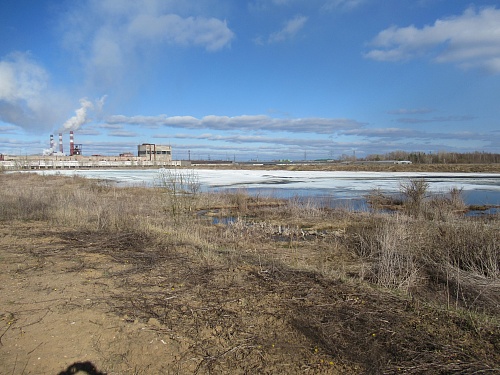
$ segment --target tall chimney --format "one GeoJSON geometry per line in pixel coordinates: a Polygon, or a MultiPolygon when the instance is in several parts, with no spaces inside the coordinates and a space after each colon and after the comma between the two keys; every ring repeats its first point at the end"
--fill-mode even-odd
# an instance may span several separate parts
{"type": "Polygon", "coordinates": [[[70,131],[70,156],[73,156],[74,152],[74,132],[72,131],[70,131]]]}
{"type": "Polygon", "coordinates": [[[62,133],[59,133],[59,151],[62,155],[63,151],[63,146],[62,133]]]}
{"type": "Polygon", "coordinates": [[[53,151],[55,147],[54,142],[54,137],[51,133],[50,138],[50,149],[53,151]]]}

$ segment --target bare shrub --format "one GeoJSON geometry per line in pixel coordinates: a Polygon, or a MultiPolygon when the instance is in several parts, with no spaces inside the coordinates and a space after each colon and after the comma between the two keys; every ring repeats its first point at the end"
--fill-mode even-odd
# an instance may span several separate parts
{"type": "Polygon", "coordinates": [[[407,291],[417,283],[418,269],[416,258],[417,251],[416,246],[413,242],[414,238],[410,222],[400,216],[390,216],[386,215],[369,226],[363,226],[359,227],[354,236],[355,240],[354,244],[356,253],[368,262],[371,271],[367,278],[384,287],[399,289],[407,291]]]}
{"type": "Polygon", "coordinates": [[[458,188],[454,187],[449,190],[450,202],[450,204],[452,208],[458,211],[463,211],[466,209],[466,205],[463,198],[463,188],[458,188]]]}
{"type": "Polygon", "coordinates": [[[416,284],[418,272],[414,251],[412,248],[411,228],[407,223],[400,220],[391,220],[383,226],[377,235],[378,242],[380,243],[380,253],[377,258],[376,267],[376,275],[378,284],[385,287],[400,289],[407,291],[416,284]]]}
{"type": "Polygon", "coordinates": [[[400,190],[404,198],[404,205],[406,212],[410,215],[414,217],[420,217],[424,212],[424,200],[427,194],[429,185],[424,179],[411,179],[406,182],[402,182],[400,185],[400,190]]]}
{"type": "Polygon", "coordinates": [[[197,197],[200,192],[201,188],[198,174],[193,170],[188,170],[173,168],[163,168],[158,172],[157,181],[157,185],[161,187],[166,192],[167,196],[165,202],[170,212],[174,217],[184,212],[192,210],[197,197]]]}
{"type": "Polygon", "coordinates": [[[462,189],[453,187],[449,190],[448,194],[436,195],[429,200],[426,211],[426,217],[429,219],[444,221],[452,220],[458,216],[463,215],[467,207],[462,196],[462,189]]]}

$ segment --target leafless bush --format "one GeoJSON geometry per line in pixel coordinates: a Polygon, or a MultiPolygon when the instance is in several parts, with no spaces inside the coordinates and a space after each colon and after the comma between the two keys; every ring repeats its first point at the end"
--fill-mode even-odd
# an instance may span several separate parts
{"type": "Polygon", "coordinates": [[[427,194],[429,185],[424,179],[411,179],[406,182],[402,182],[400,185],[400,190],[404,198],[404,206],[406,211],[412,216],[416,217],[420,217],[424,212],[424,200],[427,194]]]}
{"type": "Polygon", "coordinates": [[[449,190],[448,194],[436,195],[429,200],[426,211],[426,218],[434,220],[446,221],[453,220],[458,215],[463,215],[467,208],[462,196],[462,189],[454,187],[449,190]]]}
{"type": "Polygon", "coordinates": [[[416,257],[416,246],[409,221],[401,216],[385,216],[376,221],[372,225],[359,227],[354,234],[354,248],[357,254],[367,261],[371,269],[369,279],[384,287],[399,289],[407,291],[412,287],[416,285],[418,276],[418,267],[416,257]]]}
{"type": "Polygon", "coordinates": [[[377,283],[385,287],[407,290],[416,285],[418,274],[418,269],[415,257],[414,245],[411,239],[411,228],[408,223],[400,220],[395,220],[386,223],[381,229],[377,238],[380,245],[380,253],[377,259],[376,266],[376,271],[377,283]]]}
{"type": "Polygon", "coordinates": [[[175,168],[163,168],[158,172],[157,181],[157,185],[161,187],[165,192],[167,197],[165,200],[166,205],[171,214],[175,217],[183,213],[188,212],[193,210],[195,202],[200,192],[201,188],[198,174],[193,170],[187,170],[175,168]]]}

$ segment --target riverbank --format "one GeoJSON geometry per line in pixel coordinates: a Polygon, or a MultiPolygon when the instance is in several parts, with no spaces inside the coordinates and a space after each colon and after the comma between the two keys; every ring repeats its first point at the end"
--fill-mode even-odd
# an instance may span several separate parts
{"type": "Polygon", "coordinates": [[[377,172],[435,172],[458,173],[500,173],[500,164],[399,164],[377,163],[365,163],[360,162],[356,163],[307,163],[285,164],[264,164],[254,163],[218,165],[212,165],[206,164],[192,167],[199,169],[224,169],[275,170],[304,171],[354,171],[377,172]]]}
{"type": "Polygon", "coordinates": [[[250,196],[241,191],[232,193],[201,193],[193,186],[190,194],[179,194],[170,183],[158,188],[120,187],[82,178],[28,174],[0,174],[3,193],[0,197],[0,343],[1,373],[74,373],[77,368],[91,368],[107,374],[192,373],[355,374],[382,373],[389,374],[486,373],[500,370],[500,280],[498,216],[466,218],[458,195],[430,204],[408,197],[397,216],[380,211],[362,214],[343,209],[326,209],[307,202],[250,196]]]}

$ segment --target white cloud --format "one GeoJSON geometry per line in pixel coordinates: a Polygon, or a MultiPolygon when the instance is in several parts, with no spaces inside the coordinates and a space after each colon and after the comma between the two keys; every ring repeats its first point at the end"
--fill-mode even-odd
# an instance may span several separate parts
{"type": "MultiPolygon", "coordinates": [[[[285,23],[284,27],[280,30],[269,35],[265,42],[269,44],[277,43],[292,39],[304,26],[308,19],[309,18],[305,16],[298,15],[285,23]]],[[[257,44],[264,44],[262,37],[259,37],[254,40],[257,44]]]]}
{"type": "Polygon", "coordinates": [[[62,95],[59,95],[49,87],[49,76],[45,69],[34,61],[29,54],[25,53],[17,52],[11,54],[4,59],[0,61],[0,121],[16,125],[28,130],[38,130],[49,129],[53,124],[61,119],[62,111],[66,106],[66,102],[62,99],[62,95]]]}
{"type": "Polygon", "coordinates": [[[195,135],[185,134],[165,135],[156,135],[153,137],[160,138],[191,139],[215,141],[221,141],[240,144],[247,143],[259,143],[281,145],[294,145],[304,147],[310,145],[312,141],[317,145],[321,144],[323,147],[331,145],[332,141],[329,139],[315,140],[300,138],[274,137],[239,135],[217,135],[208,133],[208,134],[195,135]]]}
{"type": "Polygon", "coordinates": [[[153,0],[120,1],[116,0],[92,0],[87,3],[75,5],[72,12],[68,13],[62,23],[61,29],[65,47],[73,51],[84,67],[90,83],[98,87],[108,87],[116,84],[126,76],[137,76],[137,65],[145,60],[154,58],[156,52],[161,50],[165,45],[202,48],[210,52],[215,52],[229,46],[235,36],[228,26],[225,20],[201,14],[186,16],[192,8],[193,12],[200,7],[196,2],[187,0],[182,2],[153,0]]]}
{"type": "Polygon", "coordinates": [[[409,114],[425,114],[429,113],[434,112],[434,110],[429,108],[419,108],[413,109],[399,108],[401,109],[387,111],[388,114],[400,115],[409,114]]]}
{"type": "Polygon", "coordinates": [[[127,30],[130,36],[143,40],[151,42],[156,41],[160,41],[172,44],[177,44],[187,46],[191,45],[204,47],[209,51],[217,51],[229,44],[234,34],[227,26],[227,22],[214,18],[193,17],[183,18],[175,14],[139,14],[129,22],[127,30]]]}
{"type": "Polygon", "coordinates": [[[274,118],[264,115],[245,115],[232,117],[224,116],[206,116],[200,119],[189,116],[175,116],[169,117],[164,115],[154,116],[138,116],[128,117],[120,115],[116,115],[110,117],[106,120],[108,124],[126,124],[156,126],[160,125],[177,128],[194,129],[206,129],[230,131],[242,131],[240,130],[277,132],[277,131],[303,133],[332,134],[340,130],[353,129],[361,128],[365,125],[350,119],[312,118],[285,119],[279,118],[274,118]]]}
{"type": "Polygon", "coordinates": [[[445,122],[457,122],[470,121],[476,119],[476,117],[468,115],[463,115],[459,116],[453,115],[448,116],[441,116],[429,118],[400,118],[396,120],[401,123],[413,124],[422,123],[445,122]]]}
{"type": "Polygon", "coordinates": [[[0,133],[3,134],[15,134],[18,132],[19,128],[15,126],[10,125],[6,125],[4,126],[0,125],[0,133]]]}
{"type": "Polygon", "coordinates": [[[108,133],[109,136],[122,137],[137,137],[138,135],[137,133],[128,131],[119,130],[115,130],[108,133]]]}
{"type": "Polygon", "coordinates": [[[323,9],[327,10],[340,9],[344,9],[349,10],[353,9],[357,7],[366,1],[367,0],[327,0],[324,6],[323,5],[323,9]]]}
{"type": "Polygon", "coordinates": [[[373,139],[387,139],[392,142],[398,141],[402,139],[415,141],[416,140],[436,141],[437,140],[456,140],[483,141],[485,142],[492,141],[496,138],[493,132],[477,133],[468,131],[454,132],[441,132],[423,131],[401,128],[374,128],[372,129],[357,129],[344,131],[339,134],[346,135],[353,135],[373,139]]]}
{"type": "Polygon", "coordinates": [[[494,73],[500,73],[500,9],[489,7],[477,11],[473,8],[467,9],[462,15],[443,19],[436,20],[434,24],[418,28],[413,25],[401,28],[394,26],[380,32],[371,43],[376,48],[368,52],[365,56],[372,59],[382,61],[398,61],[410,59],[422,56],[432,56],[433,60],[439,63],[452,63],[464,68],[482,68],[494,73]]]}
{"type": "Polygon", "coordinates": [[[249,1],[248,8],[252,10],[267,10],[272,6],[290,5],[292,2],[296,2],[298,0],[254,0],[250,2],[249,1]]]}

